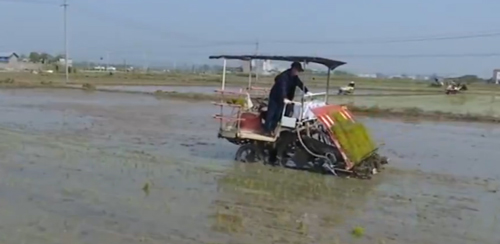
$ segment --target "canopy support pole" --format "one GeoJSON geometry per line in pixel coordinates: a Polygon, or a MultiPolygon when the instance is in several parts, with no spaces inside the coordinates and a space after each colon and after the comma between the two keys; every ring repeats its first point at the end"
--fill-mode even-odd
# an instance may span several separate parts
{"type": "Polygon", "coordinates": [[[226,74],[227,60],[225,59],[223,59],[223,64],[222,83],[221,90],[224,91],[225,89],[226,78],[226,74]]]}
{"type": "Polygon", "coordinates": [[[328,68],[327,75],[327,81],[326,90],[325,99],[325,103],[328,104],[329,92],[330,86],[330,82],[331,70],[332,69],[328,68]]]}
{"type": "Polygon", "coordinates": [[[251,89],[252,77],[252,72],[253,70],[252,65],[252,61],[254,60],[250,59],[249,62],[249,78],[247,90],[250,90],[251,89]]]}
{"type": "MultiPolygon", "coordinates": [[[[300,113],[300,117],[299,117],[302,122],[303,116],[304,106],[305,96],[305,92],[306,91],[302,90],[301,107],[300,113]]],[[[303,70],[306,71],[306,65],[307,65],[306,61],[303,61],[303,70]]],[[[310,78],[309,76],[308,78],[310,78]]]]}

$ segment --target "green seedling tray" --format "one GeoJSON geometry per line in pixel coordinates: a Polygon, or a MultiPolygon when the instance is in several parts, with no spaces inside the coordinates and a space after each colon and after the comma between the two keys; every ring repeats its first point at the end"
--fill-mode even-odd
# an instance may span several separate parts
{"type": "Polygon", "coordinates": [[[335,112],[329,115],[336,123],[330,128],[334,136],[335,136],[346,155],[355,165],[360,163],[366,156],[372,153],[378,149],[368,129],[362,123],[344,118],[339,112],[335,112]]]}

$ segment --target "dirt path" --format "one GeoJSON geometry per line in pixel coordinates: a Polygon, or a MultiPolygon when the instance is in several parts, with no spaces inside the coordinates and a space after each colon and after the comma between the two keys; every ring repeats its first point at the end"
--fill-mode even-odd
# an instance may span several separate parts
{"type": "Polygon", "coordinates": [[[194,102],[159,100],[152,97],[112,93],[87,93],[76,90],[0,90],[0,137],[0,156],[3,160],[0,166],[0,243],[271,243],[473,243],[497,243],[499,236],[498,208],[500,174],[495,162],[500,130],[483,125],[461,124],[449,125],[430,123],[415,124],[371,119],[365,119],[376,137],[386,143],[382,151],[393,158],[390,168],[371,181],[345,180],[282,169],[274,169],[259,165],[242,165],[231,162],[236,147],[215,138],[217,124],[209,118],[216,108],[194,102]],[[354,228],[359,238],[351,233],[354,228]]]}

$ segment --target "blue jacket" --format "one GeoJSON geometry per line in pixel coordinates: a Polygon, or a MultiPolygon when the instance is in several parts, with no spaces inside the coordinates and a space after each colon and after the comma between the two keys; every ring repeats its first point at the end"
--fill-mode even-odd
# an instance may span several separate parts
{"type": "Polygon", "coordinates": [[[298,87],[307,94],[308,90],[298,76],[292,76],[290,68],[275,77],[275,82],[270,92],[269,99],[279,103],[283,103],[285,98],[291,100],[295,99],[294,98],[296,87],[298,87]]]}

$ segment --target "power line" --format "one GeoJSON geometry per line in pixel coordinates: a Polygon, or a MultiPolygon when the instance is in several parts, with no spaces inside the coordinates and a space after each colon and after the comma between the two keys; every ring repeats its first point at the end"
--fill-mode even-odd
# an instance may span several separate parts
{"type": "MultiPolygon", "coordinates": [[[[313,44],[317,45],[344,44],[387,44],[404,43],[421,42],[438,41],[455,40],[476,39],[481,38],[496,37],[500,36],[500,29],[495,31],[485,32],[479,32],[468,34],[441,35],[400,38],[388,39],[390,38],[378,39],[362,39],[328,40],[271,40],[263,41],[260,43],[269,44],[284,44],[307,45],[313,44]]],[[[185,45],[179,47],[190,48],[201,48],[223,46],[250,46],[255,45],[255,42],[249,41],[220,41],[216,43],[203,44],[197,45],[185,45]]]]}
{"type": "MultiPolygon", "coordinates": [[[[500,36],[500,30],[492,30],[494,31],[473,32],[442,35],[420,36],[401,38],[378,38],[372,39],[368,38],[329,40],[261,40],[262,44],[281,44],[304,45],[312,44],[319,45],[327,45],[331,44],[344,45],[383,44],[408,43],[417,42],[440,41],[453,40],[470,39],[496,37],[500,36]]],[[[88,9],[81,6],[76,6],[79,10],[95,17],[116,23],[120,26],[125,26],[128,28],[133,28],[144,31],[148,31],[170,39],[176,39],[206,43],[197,45],[183,45],[178,47],[185,48],[201,48],[223,46],[253,46],[255,42],[246,40],[233,40],[227,41],[209,40],[201,38],[185,33],[161,30],[148,24],[140,23],[130,19],[124,18],[117,19],[117,18],[88,9]]],[[[44,0],[0,0],[0,2],[25,3],[48,4],[55,4],[55,2],[44,0]]]]}
{"type": "MultiPolygon", "coordinates": [[[[109,15],[95,11],[84,7],[80,5],[75,6],[79,11],[98,19],[104,20],[108,22],[113,22],[122,27],[133,28],[137,30],[145,31],[149,31],[157,35],[170,39],[175,39],[187,41],[205,43],[198,46],[180,46],[189,48],[192,47],[214,47],[218,46],[241,45],[253,45],[253,42],[245,41],[223,41],[209,40],[185,33],[172,31],[166,31],[153,26],[130,19],[124,17],[120,18],[112,17],[109,15]]],[[[45,0],[0,0],[0,2],[22,3],[31,4],[47,4],[56,6],[58,4],[56,2],[45,0]]]]}
{"type": "Polygon", "coordinates": [[[398,55],[398,54],[393,55],[377,54],[364,54],[358,55],[360,54],[335,54],[330,56],[334,57],[357,58],[403,58],[401,59],[410,58],[459,58],[482,57],[499,57],[500,53],[496,52],[490,53],[470,53],[448,54],[402,54],[398,55]]]}
{"type": "MultiPolygon", "coordinates": [[[[342,53],[332,54],[322,55],[322,56],[334,58],[368,58],[366,59],[375,58],[392,58],[396,59],[417,58],[456,58],[491,57],[500,57],[500,52],[488,52],[486,53],[446,53],[424,54],[340,54],[342,53]]],[[[225,54],[222,52],[207,51],[199,52],[190,52],[168,51],[157,51],[154,53],[161,55],[171,55],[173,54],[178,55],[199,56],[206,55],[206,56],[218,54],[225,54]]],[[[142,52],[131,50],[126,51],[111,51],[116,54],[122,53],[126,53],[130,55],[139,54],[142,52]]],[[[306,54],[296,54],[272,53],[272,55],[288,55],[305,56],[309,56],[306,54]]],[[[235,55],[241,54],[242,55],[249,55],[249,53],[243,53],[232,53],[235,55]]],[[[261,55],[267,55],[264,53],[258,53],[261,55]]]]}
{"type": "Polygon", "coordinates": [[[217,42],[209,43],[205,44],[195,45],[184,45],[178,46],[181,48],[198,48],[217,47],[237,46],[255,46],[255,42],[249,41],[219,41],[217,42]]]}
{"type": "Polygon", "coordinates": [[[57,4],[57,3],[53,1],[41,0],[0,0],[0,2],[20,3],[35,4],[45,4],[52,5],[56,6],[57,4]]]}
{"type": "Polygon", "coordinates": [[[193,42],[205,43],[202,45],[212,45],[216,46],[233,45],[238,45],[242,43],[241,41],[236,42],[232,41],[220,41],[210,40],[202,38],[189,34],[170,30],[166,31],[153,26],[149,24],[143,23],[124,17],[119,18],[110,16],[81,6],[74,6],[80,10],[78,11],[106,21],[113,22],[119,26],[123,27],[132,28],[143,31],[150,31],[150,32],[169,39],[174,39],[193,42]]]}
{"type": "MultiPolygon", "coordinates": [[[[492,37],[500,36],[500,30],[492,30],[494,31],[470,32],[464,32],[453,34],[447,34],[408,37],[369,39],[366,38],[360,39],[328,40],[266,40],[260,42],[266,44],[321,44],[325,45],[332,44],[381,44],[404,43],[431,41],[442,41],[449,40],[470,39],[492,37]]],[[[149,30],[155,33],[169,38],[180,39],[198,42],[202,42],[204,44],[190,45],[183,45],[178,47],[187,48],[201,48],[223,46],[253,46],[256,42],[245,40],[232,40],[228,41],[212,40],[208,40],[184,33],[168,31],[168,32],[163,31],[149,25],[124,18],[120,20],[97,12],[92,10],[83,8],[84,12],[98,17],[113,21],[113,20],[117,20],[116,23],[121,26],[123,26],[124,22],[129,29],[130,27],[144,31],[145,30],[149,30]]]]}
{"type": "Polygon", "coordinates": [[[393,39],[378,39],[380,40],[372,39],[362,39],[340,40],[326,40],[322,41],[314,40],[316,41],[308,40],[297,41],[283,40],[274,40],[266,41],[266,43],[279,44],[380,44],[403,43],[417,42],[434,41],[455,40],[466,39],[470,39],[490,37],[495,37],[500,36],[500,31],[496,31],[487,33],[461,34],[444,36],[429,36],[405,38],[393,39]]]}
{"type": "MultiPolygon", "coordinates": [[[[434,36],[422,36],[394,39],[362,39],[340,40],[310,41],[300,41],[272,40],[263,42],[259,41],[259,43],[294,44],[372,44],[395,43],[433,41],[452,40],[478,38],[491,37],[500,36],[500,31],[494,30],[492,31],[474,32],[464,33],[433,35],[434,36]]],[[[154,33],[171,38],[201,42],[207,43],[196,46],[180,46],[183,47],[218,47],[245,45],[255,45],[255,42],[247,41],[217,41],[198,38],[184,33],[160,31],[156,28],[146,24],[123,18],[117,21],[118,25],[130,28],[136,28],[142,30],[148,30],[154,33]]],[[[460,53],[458,54],[398,54],[394,55],[390,54],[341,54],[327,55],[333,57],[345,58],[368,59],[376,58],[379,59],[397,59],[420,58],[464,58],[468,57],[472,58],[489,57],[499,57],[500,53],[460,53]]],[[[69,59],[68,50],[66,10],[68,4],[64,3],[65,12],[64,23],[65,27],[64,36],[64,40],[66,65],[66,80],[69,80],[68,63],[69,59]]],[[[55,4],[54,2],[46,0],[0,0],[0,2],[26,3],[45,4],[55,4]]],[[[83,8],[85,12],[89,13],[92,15],[112,21],[117,19],[108,15],[104,15],[97,12],[83,8]]],[[[201,55],[201,54],[185,53],[185,55],[201,55]]],[[[210,53],[204,53],[203,55],[217,53],[215,51],[210,53]]],[[[83,9],[79,6],[79,12],[83,9]]]]}

